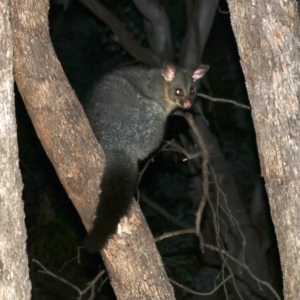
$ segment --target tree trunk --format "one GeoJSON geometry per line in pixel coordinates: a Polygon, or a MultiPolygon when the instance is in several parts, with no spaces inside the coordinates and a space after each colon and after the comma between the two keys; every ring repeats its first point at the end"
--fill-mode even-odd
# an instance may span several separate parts
{"type": "MultiPolygon", "coordinates": [[[[15,47],[14,56],[14,63],[15,79],[37,134],[61,181],[87,229],[91,228],[99,197],[99,190],[104,164],[104,157],[82,108],[68,82],[57,59],[50,40],[47,18],[48,10],[48,0],[29,0],[25,1],[16,0],[11,2],[12,12],[12,23],[15,47]]],[[[117,233],[110,239],[106,248],[101,252],[118,299],[174,299],[174,294],[151,234],[141,214],[139,207],[134,202],[129,213],[129,221],[123,232],[117,233]]]]}
{"type": "Polygon", "coordinates": [[[31,298],[31,286],[29,278],[28,265],[28,260],[26,252],[26,240],[27,238],[24,219],[24,211],[23,202],[21,196],[23,186],[19,167],[16,120],[15,115],[13,84],[13,45],[12,34],[10,24],[10,12],[8,2],[5,0],[0,2],[0,68],[1,72],[0,91],[0,229],[0,299],[10,299],[14,300],[31,298]]]}
{"type": "Polygon", "coordinates": [[[300,80],[300,52],[299,19],[296,1],[272,0],[253,1],[245,0],[228,0],[231,15],[231,19],[238,46],[250,101],[252,108],[252,115],[257,136],[257,141],[260,158],[262,173],[265,179],[270,203],[272,218],[274,223],[277,236],[283,274],[285,299],[299,299],[300,291],[300,188],[299,182],[300,170],[300,110],[299,106],[300,96],[299,84],[300,80]]]}

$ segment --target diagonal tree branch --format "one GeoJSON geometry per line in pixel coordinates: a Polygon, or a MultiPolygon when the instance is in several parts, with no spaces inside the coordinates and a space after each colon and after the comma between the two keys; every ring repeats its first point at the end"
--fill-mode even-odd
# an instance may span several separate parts
{"type": "Polygon", "coordinates": [[[144,23],[149,44],[154,54],[159,58],[161,63],[165,61],[172,61],[172,50],[171,35],[169,19],[167,15],[164,7],[159,0],[133,0],[136,6],[144,17],[144,23]]]}
{"type": "Polygon", "coordinates": [[[189,0],[185,0],[186,9],[187,15],[187,32],[185,38],[183,42],[179,60],[179,65],[187,67],[193,67],[200,64],[202,59],[203,53],[213,22],[215,14],[217,8],[218,0],[201,0],[195,1],[189,0]]]}
{"type": "Polygon", "coordinates": [[[78,0],[85,6],[94,14],[100,19],[107,24],[114,34],[113,38],[115,42],[119,43],[127,52],[139,61],[149,66],[160,66],[159,59],[148,49],[140,45],[136,40],[132,34],[128,31],[123,23],[116,17],[102,4],[98,1],[94,0],[78,0]]]}

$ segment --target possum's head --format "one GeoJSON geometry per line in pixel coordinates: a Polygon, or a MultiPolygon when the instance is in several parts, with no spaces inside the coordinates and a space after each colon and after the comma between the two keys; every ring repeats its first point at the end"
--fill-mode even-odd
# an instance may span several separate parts
{"type": "Polygon", "coordinates": [[[164,97],[167,104],[168,109],[171,110],[175,109],[177,107],[181,107],[187,109],[191,107],[196,96],[196,81],[202,77],[210,67],[206,65],[201,65],[193,71],[188,69],[183,69],[175,67],[172,63],[164,62],[161,72],[165,80],[164,85],[164,97]]]}

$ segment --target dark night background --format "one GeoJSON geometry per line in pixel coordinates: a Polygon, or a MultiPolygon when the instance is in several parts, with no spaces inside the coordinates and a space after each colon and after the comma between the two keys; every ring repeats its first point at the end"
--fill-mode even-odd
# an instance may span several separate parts
{"type": "MultiPolygon", "coordinates": [[[[85,230],[78,215],[63,189],[34,131],[21,99],[18,95],[16,100],[20,154],[20,164],[24,185],[23,197],[25,205],[28,240],[28,250],[33,288],[33,299],[77,299],[78,295],[74,290],[51,276],[39,273],[40,267],[31,260],[37,259],[49,270],[73,283],[82,289],[91,281],[104,266],[99,255],[90,255],[80,249],[80,263],[76,257],[85,235],[85,230]]],[[[55,1],[51,2],[49,17],[51,38],[58,57],[67,76],[79,99],[83,101],[88,89],[101,75],[115,67],[135,62],[133,58],[111,39],[111,30],[81,4],[74,0],[65,8],[55,1]]],[[[241,197],[249,206],[260,170],[251,115],[249,111],[229,104],[211,102],[206,99],[202,100],[204,114],[210,129],[217,138],[223,153],[234,175],[241,197]]],[[[165,151],[158,154],[148,167],[141,182],[141,194],[157,203],[168,212],[177,217],[179,222],[194,226],[194,214],[198,204],[193,202],[190,180],[193,175],[182,160],[183,156],[178,153],[165,151]]],[[[230,18],[226,1],[222,0],[219,5],[212,30],[204,53],[203,62],[211,67],[207,75],[215,97],[231,99],[249,105],[235,40],[230,23],[230,18]]],[[[170,277],[194,290],[208,292],[212,287],[212,281],[215,274],[208,274],[205,270],[197,239],[193,236],[186,235],[158,243],[158,247],[170,277]]],[[[122,20],[141,44],[147,46],[146,36],[143,27],[142,17],[130,0],[101,1],[122,20]]],[[[185,10],[183,1],[165,1],[164,4],[170,17],[173,45],[174,59],[178,58],[180,46],[185,33],[185,10]]],[[[141,200],[140,203],[154,236],[181,228],[159,214],[141,200]]],[[[186,128],[177,117],[173,117],[165,135],[167,140],[176,139],[186,128]]],[[[102,286],[95,299],[116,299],[108,282],[105,277],[96,286],[102,286]]],[[[176,288],[176,299],[201,299],[192,298],[191,294],[176,288]]],[[[274,264],[278,265],[277,253],[272,253],[274,264]]],[[[281,290],[281,282],[278,278],[277,290],[281,290]]],[[[268,207],[265,218],[269,218],[268,207]]],[[[89,299],[88,294],[81,299],[89,299]]],[[[211,299],[224,299],[220,297],[211,299]]]]}

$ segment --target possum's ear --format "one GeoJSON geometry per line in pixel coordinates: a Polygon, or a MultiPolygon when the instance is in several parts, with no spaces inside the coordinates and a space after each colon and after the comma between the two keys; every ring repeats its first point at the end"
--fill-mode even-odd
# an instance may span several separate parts
{"type": "Polygon", "coordinates": [[[176,73],[176,68],[173,63],[168,62],[164,62],[163,65],[162,70],[161,72],[164,78],[167,82],[171,82],[175,77],[176,73]]]}
{"type": "Polygon", "coordinates": [[[195,81],[196,81],[205,75],[206,72],[208,71],[210,67],[207,65],[201,65],[196,69],[194,71],[192,77],[195,83],[195,81]]]}

